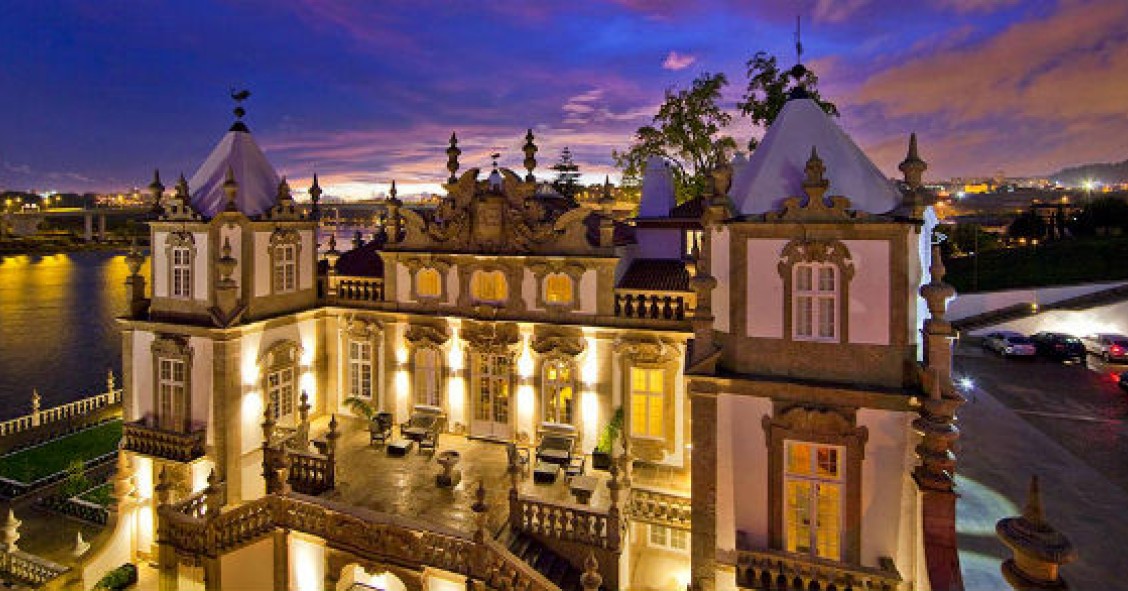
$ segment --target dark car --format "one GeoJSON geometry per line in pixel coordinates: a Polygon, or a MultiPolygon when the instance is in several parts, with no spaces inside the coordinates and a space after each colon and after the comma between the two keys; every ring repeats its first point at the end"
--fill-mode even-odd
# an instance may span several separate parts
{"type": "Polygon", "coordinates": [[[1119,387],[1127,392],[1128,392],[1128,370],[1119,374],[1118,383],[1119,387]]]}
{"type": "Polygon", "coordinates": [[[1076,360],[1083,363],[1087,353],[1084,345],[1080,339],[1068,334],[1052,332],[1040,332],[1030,337],[1040,355],[1054,359],[1065,360],[1076,360]]]}

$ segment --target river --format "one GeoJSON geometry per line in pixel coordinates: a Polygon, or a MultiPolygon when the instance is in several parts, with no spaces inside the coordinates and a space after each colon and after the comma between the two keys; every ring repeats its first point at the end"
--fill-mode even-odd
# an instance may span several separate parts
{"type": "MultiPolygon", "coordinates": [[[[122,252],[77,252],[51,255],[21,255],[0,257],[0,418],[8,418],[29,412],[32,388],[39,390],[44,408],[103,391],[107,370],[111,369],[121,378],[121,342],[115,318],[127,311],[127,301],[124,283],[129,274],[122,252]]],[[[141,271],[148,276],[148,264],[141,271]]]]}

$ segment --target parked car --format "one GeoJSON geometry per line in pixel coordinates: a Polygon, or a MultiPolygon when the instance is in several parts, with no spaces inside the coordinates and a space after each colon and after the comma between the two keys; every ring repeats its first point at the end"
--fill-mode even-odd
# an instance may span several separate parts
{"type": "Polygon", "coordinates": [[[1113,361],[1128,361],[1128,336],[1118,334],[1106,333],[1099,333],[1086,336],[1082,339],[1089,354],[1097,356],[1106,362],[1113,361]]]}
{"type": "Polygon", "coordinates": [[[1119,374],[1118,384],[1120,388],[1128,392],[1128,370],[1119,374]]]}
{"type": "Polygon", "coordinates": [[[1076,360],[1083,363],[1086,356],[1086,349],[1080,339],[1071,335],[1055,332],[1040,332],[1030,337],[1036,347],[1038,354],[1054,359],[1067,360],[1076,360]]]}
{"type": "Polygon", "coordinates": [[[1023,356],[1034,357],[1037,352],[1036,348],[1029,338],[1019,333],[1011,331],[997,331],[985,335],[982,344],[983,348],[996,353],[1004,357],[1017,356],[1023,356]]]}

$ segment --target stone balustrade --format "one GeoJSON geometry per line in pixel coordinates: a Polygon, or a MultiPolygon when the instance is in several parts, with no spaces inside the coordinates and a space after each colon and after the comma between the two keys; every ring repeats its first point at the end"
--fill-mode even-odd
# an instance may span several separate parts
{"type": "Polygon", "coordinates": [[[619,317],[658,320],[683,320],[692,313],[694,307],[693,302],[693,294],[685,292],[676,292],[616,289],[614,300],[614,316],[619,317]]]}
{"type": "Polygon", "coordinates": [[[287,480],[292,489],[299,493],[310,495],[317,495],[333,489],[335,485],[335,463],[332,457],[315,453],[298,451],[292,451],[287,454],[287,480]]]}
{"type": "Polygon", "coordinates": [[[518,530],[550,539],[580,543],[605,549],[616,552],[622,550],[623,531],[625,527],[625,522],[616,511],[601,511],[590,507],[545,501],[517,495],[510,495],[510,525],[518,530]]]}
{"type": "Polygon", "coordinates": [[[738,588],[746,589],[784,591],[901,591],[902,579],[891,560],[886,559],[885,568],[878,569],[807,557],[775,550],[736,550],[736,576],[738,588]]]}
{"type": "Polygon", "coordinates": [[[70,420],[113,405],[117,405],[121,403],[122,390],[119,388],[56,406],[43,409],[38,408],[38,398],[33,399],[33,409],[31,413],[0,422],[0,437],[17,434],[47,424],[70,420]]]}
{"type": "Polygon", "coordinates": [[[147,424],[145,419],[128,423],[123,424],[122,447],[127,451],[177,462],[190,462],[205,455],[205,432],[203,428],[194,429],[188,432],[181,432],[166,430],[147,424]]]}
{"type": "Polygon", "coordinates": [[[681,529],[690,529],[691,521],[691,501],[689,497],[635,487],[631,489],[629,508],[630,517],[634,520],[681,529]]]}
{"type": "Polygon", "coordinates": [[[18,550],[9,553],[5,550],[0,552],[0,573],[18,581],[38,587],[44,585],[69,571],[69,568],[37,556],[18,550]]]}
{"type": "Polygon", "coordinates": [[[337,550],[349,552],[361,559],[405,565],[430,566],[485,582],[488,588],[504,588],[534,591],[559,591],[558,587],[492,539],[487,538],[476,541],[471,535],[421,521],[338,504],[320,498],[297,494],[267,496],[235,507],[218,515],[198,517],[187,515],[168,505],[158,507],[160,543],[169,547],[180,559],[195,563],[201,556],[218,556],[259,540],[278,528],[320,537],[337,550]]]}
{"type": "Polygon", "coordinates": [[[330,293],[335,294],[337,299],[341,301],[362,302],[379,302],[384,300],[384,291],[383,280],[378,278],[341,276],[332,276],[330,280],[330,293]]]}

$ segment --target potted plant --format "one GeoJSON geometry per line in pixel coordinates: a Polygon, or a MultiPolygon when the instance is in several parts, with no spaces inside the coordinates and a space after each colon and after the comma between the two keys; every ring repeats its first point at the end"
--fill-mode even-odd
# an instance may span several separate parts
{"type": "Polygon", "coordinates": [[[351,396],[344,401],[344,406],[357,415],[363,417],[366,421],[371,421],[376,414],[377,410],[368,399],[355,396],[351,396]]]}
{"type": "Polygon", "coordinates": [[[592,468],[602,470],[609,470],[611,465],[611,460],[612,448],[616,439],[620,436],[622,430],[624,415],[622,407],[618,407],[609,422],[605,425],[600,434],[596,447],[592,453],[592,468]]]}

